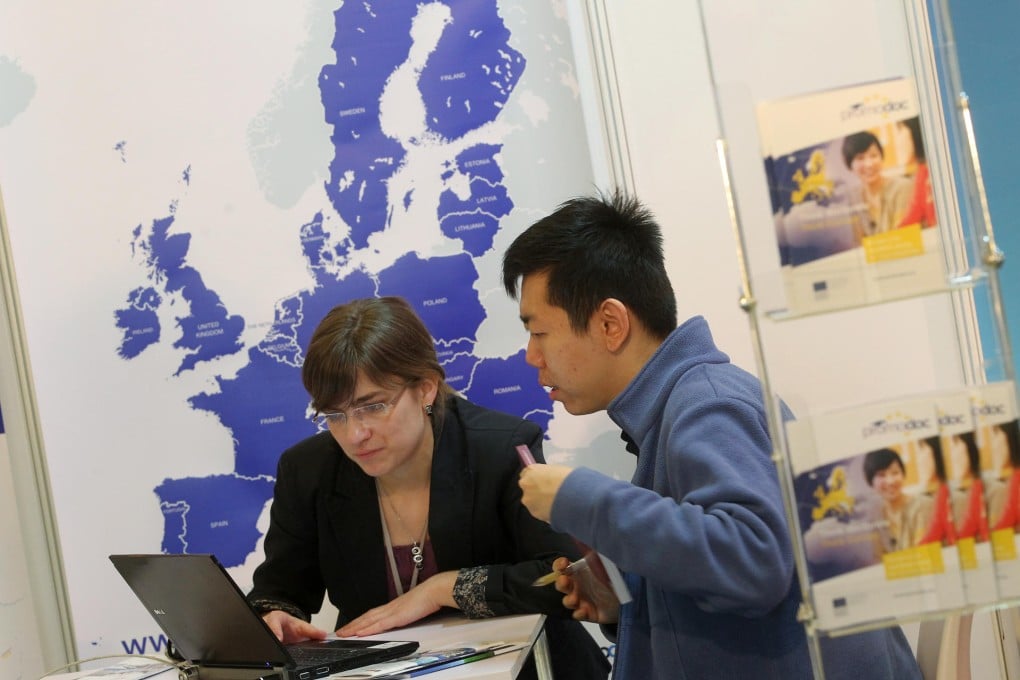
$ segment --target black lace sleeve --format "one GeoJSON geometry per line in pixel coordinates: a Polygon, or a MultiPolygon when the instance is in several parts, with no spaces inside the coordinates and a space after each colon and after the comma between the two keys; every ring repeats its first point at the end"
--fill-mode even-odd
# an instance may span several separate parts
{"type": "Polygon", "coordinates": [[[453,590],[453,597],[459,608],[470,618],[489,618],[495,615],[486,601],[486,585],[488,578],[488,569],[484,567],[472,567],[459,570],[453,590]]]}

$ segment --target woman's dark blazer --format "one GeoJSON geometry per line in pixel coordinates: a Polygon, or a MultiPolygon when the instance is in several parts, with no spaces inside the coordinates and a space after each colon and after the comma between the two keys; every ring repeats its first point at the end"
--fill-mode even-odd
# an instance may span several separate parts
{"type": "MultiPolygon", "coordinates": [[[[518,478],[521,465],[515,446],[526,443],[538,462],[544,462],[541,450],[542,432],[534,423],[478,406],[453,396],[446,403],[444,419],[433,459],[429,516],[429,534],[439,571],[485,566],[484,599],[492,615],[544,613],[554,675],[561,680],[589,680],[607,677],[610,665],[596,643],[561,603],[562,595],[551,587],[532,587],[531,582],[549,571],[556,556],[580,557],[575,542],[533,517],[522,504],[518,478]]],[[[301,441],[281,455],[264,547],[265,560],[256,570],[250,600],[290,603],[309,616],[320,609],[325,591],[339,612],[336,628],[388,600],[388,568],[375,483],[343,451],[327,431],[301,441]]],[[[531,659],[520,677],[534,676],[531,659]]]]}
{"type": "MultiPolygon", "coordinates": [[[[447,401],[441,433],[434,451],[428,529],[439,571],[486,566],[485,601],[493,615],[539,612],[562,617],[570,616],[554,588],[532,588],[531,581],[550,570],[553,559],[564,554],[574,560],[579,553],[573,541],[532,516],[520,502],[518,444],[527,444],[538,461],[542,461],[540,427],[528,421],[477,406],[457,396],[447,401]]],[[[319,610],[325,590],[339,611],[338,626],[387,601],[388,570],[375,482],[344,454],[327,431],[301,441],[281,455],[265,545],[265,562],[256,569],[251,600],[275,600],[291,603],[309,615],[319,610]]]]}

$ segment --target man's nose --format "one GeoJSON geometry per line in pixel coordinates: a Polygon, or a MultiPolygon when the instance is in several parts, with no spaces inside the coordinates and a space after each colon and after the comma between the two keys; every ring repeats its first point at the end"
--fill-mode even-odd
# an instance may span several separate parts
{"type": "Polygon", "coordinates": [[[534,340],[529,340],[526,350],[525,359],[526,363],[536,368],[542,368],[542,363],[541,354],[535,346],[534,340]]]}

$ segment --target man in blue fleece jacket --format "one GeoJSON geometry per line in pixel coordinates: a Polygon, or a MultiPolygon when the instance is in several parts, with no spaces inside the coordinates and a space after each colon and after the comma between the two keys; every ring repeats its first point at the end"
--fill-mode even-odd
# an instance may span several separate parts
{"type": "MultiPolygon", "coordinates": [[[[526,357],[553,398],[576,416],[606,409],[638,462],[630,484],[587,469],[535,464],[522,471],[523,502],[532,514],[598,550],[620,566],[634,599],[620,607],[597,607],[566,575],[556,581],[576,617],[602,623],[617,643],[613,680],[776,679],[807,680],[813,677],[806,633],[796,617],[801,598],[759,382],[715,347],[706,319],[694,317],[677,326],[675,297],[664,266],[661,230],[650,213],[636,200],[617,191],[610,196],[575,198],[527,229],[510,246],[503,259],[503,286],[519,302],[520,316],[530,336],[526,357]]],[[[909,680],[921,675],[903,632],[895,627],[820,642],[826,678],[909,680]]]]}

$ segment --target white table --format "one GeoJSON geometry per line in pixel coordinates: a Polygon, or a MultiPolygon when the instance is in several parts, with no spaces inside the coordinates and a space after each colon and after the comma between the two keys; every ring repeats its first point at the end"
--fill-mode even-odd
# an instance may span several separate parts
{"type": "MultiPolygon", "coordinates": [[[[502,641],[522,645],[520,650],[424,675],[427,680],[515,680],[529,653],[534,653],[539,680],[553,680],[544,630],[545,615],[533,614],[470,620],[460,614],[449,614],[419,624],[367,637],[366,639],[401,640],[414,640],[419,642],[419,651],[442,647],[479,645],[486,642],[502,641]]],[[[47,676],[47,680],[87,680],[87,676],[97,671],[93,663],[90,670],[73,673],[64,673],[47,676]]],[[[164,672],[148,680],[176,680],[176,673],[169,668],[164,672]]],[[[250,677],[255,678],[262,672],[268,677],[279,677],[275,671],[253,671],[250,677]]],[[[228,670],[220,670],[225,678],[232,673],[228,670]]],[[[112,658],[106,666],[114,666],[117,661],[112,658]]],[[[116,680],[116,676],[109,676],[105,680],[116,680]]],[[[328,676],[319,680],[330,680],[328,676]]]]}
{"type": "Polygon", "coordinates": [[[544,615],[531,614],[486,619],[468,619],[461,615],[446,616],[382,634],[366,637],[375,639],[416,640],[420,642],[420,650],[495,641],[520,643],[525,646],[520,650],[422,676],[431,680],[515,680],[529,653],[534,651],[539,680],[553,680],[546,641],[543,631],[544,615]]]}

